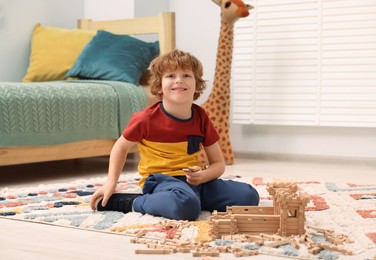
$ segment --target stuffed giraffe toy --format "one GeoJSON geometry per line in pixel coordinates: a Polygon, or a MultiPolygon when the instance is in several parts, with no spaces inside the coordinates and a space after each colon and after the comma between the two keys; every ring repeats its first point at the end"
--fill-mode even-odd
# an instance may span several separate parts
{"type": "MultiPolygon", "coordinates": [[[[230,100],[230,86],[231,68],[233,47],[234,23],[242,17],[247,17],[249,14],[249,10],[253,8],[252,6],[246,4],[240,0],[211,0],[221,8],[221,26],[217,52],[215,74],[212,90],[207,100],[202,106],[206,111],[211,119],[220,136],[219,142],[226,165],[233,164],[234,160],[234,156],[229,135],[230,100]]],[[[207,161],[203,153],[201,156],[203,161],[207,161]]]]}

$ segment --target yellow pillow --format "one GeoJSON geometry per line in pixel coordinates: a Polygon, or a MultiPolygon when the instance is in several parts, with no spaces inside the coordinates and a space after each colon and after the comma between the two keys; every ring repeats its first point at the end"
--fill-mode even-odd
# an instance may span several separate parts
{"type": "Polygon", "coordinates": [[[63,80],[65,75],[72,66],[83,49],[96,33],[79,29],[72,29],[72,30],[61,28],[48,27],[37,24],[34,29],[32,36],[31,45],[30,63],[26,74],[23,79],[24,82],[50,81],[57,80],[63,80]]]}

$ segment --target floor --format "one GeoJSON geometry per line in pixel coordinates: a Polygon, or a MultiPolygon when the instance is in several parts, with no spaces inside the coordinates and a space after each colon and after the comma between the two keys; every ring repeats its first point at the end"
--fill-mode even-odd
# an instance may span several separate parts
{"type": "MultiPolygon", "coordinates": [[[[134,255],[134,250],[138,248],[142,249],[144,246],[129,243],[129,237],[71,228],[65,228],[44,224],[34,224],[21,221],[17,221],[0,218],[0,259],[86,259],[151,259],[155,260],[182,259],[191,259],[191,254],[155,255],[134,255]]],[[[300,180],[308,180],[363,183],[376,183],[376,162],[333,161],[327,160],[319,161],[267,158],[257,159],[237,158],[235,164],[227,167],[225,175],[260,176],[267,178],[278,178],[300,180]]],[[[108,158],[85,159],[12,166],[0,167],[0,189],[6,187],[13,188],[31,186],[42,183],[63,183],[80,178],[102,177],[107,174],[108,158]]],[[[124,170],[124,174],[136,171],[137,158],[130,158],[124,170]]],[[[376,259],[376,249],[372,256],[342,257],[340,259],[376,259]]],[[[251,257],[256,260],[275,259],[283,258],[264,255],[251,257]]],[[[219,259],[237,259],[231,255],[223,253],[219,259]]]]}

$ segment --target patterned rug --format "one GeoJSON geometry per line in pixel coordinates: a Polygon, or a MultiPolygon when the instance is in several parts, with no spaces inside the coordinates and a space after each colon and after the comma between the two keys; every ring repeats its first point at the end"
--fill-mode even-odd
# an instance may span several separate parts
{"type": "MultiPolygon", "coordinates": [[[[171,239],[176,238],[180,241],[208,242],[210,240],[208,232],[209,226],[207,221],[211,214],[203,211],[198,221],[188,222],[179,222],[149,215],[144,215],[134,212],[126,214],[115,212],[93,212],[88,205],[89,199],[94,190],[104,184],[106,178],[97,178],[95,179],[82,179],[68,184],[40,185],[32,188],[18,189],[12,189],[4,188],[0,190],[0,217],[55,225],[94,230],[102,232],[117,233],[137,237],[160,239],[171,239]]],[[[351,252],[352,256],[346,256],[342,253],[335,250],[326,249],[317,254],[310,254],[306,247],[295,248],[290,245],[285,245],[273,247],[261,246],[258,249],[261,254],[281,255],[301,259],[349,259],[375,259],[376,237],[376,184],[361,185],[352,183],[337,183],[309,181],[310,182],[296,182],[300,191],[308,193],[311,199],[306,208],[306,230],[316,239],[332,246],[332,242],[326,241],[322,233],[310,229],[311,226],[331,230],[339,236],[346,237],[346,241],[338,246],[346,252],[351,252]]],[[[284,181],[259,178],[246,179],[239,176],[226,176],[225,178],[251,183],[260,192],[262,206],[272,206],[271,198],[266,189],[266,183],[274,181],[284,181]]],[[[140,191],[136,174],[125,174],[119,182],[118,190],[135,193],[140,191]]],[[[222,241],[211,241],[212,246],[225,243],[233,244],[237,241],[222,241]]]]}

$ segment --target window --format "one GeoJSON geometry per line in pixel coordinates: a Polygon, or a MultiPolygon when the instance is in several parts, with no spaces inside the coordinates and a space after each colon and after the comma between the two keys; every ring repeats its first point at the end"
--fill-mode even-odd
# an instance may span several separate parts
{"type": "Polygon", "coordinates": [[[376,1],[372,0],[256,0],[246,2],[255,6],[248,17],[240,19],[235,25],[232,84],[232,123],[237,124],[336,126],[376,127],[376,1]]]}

